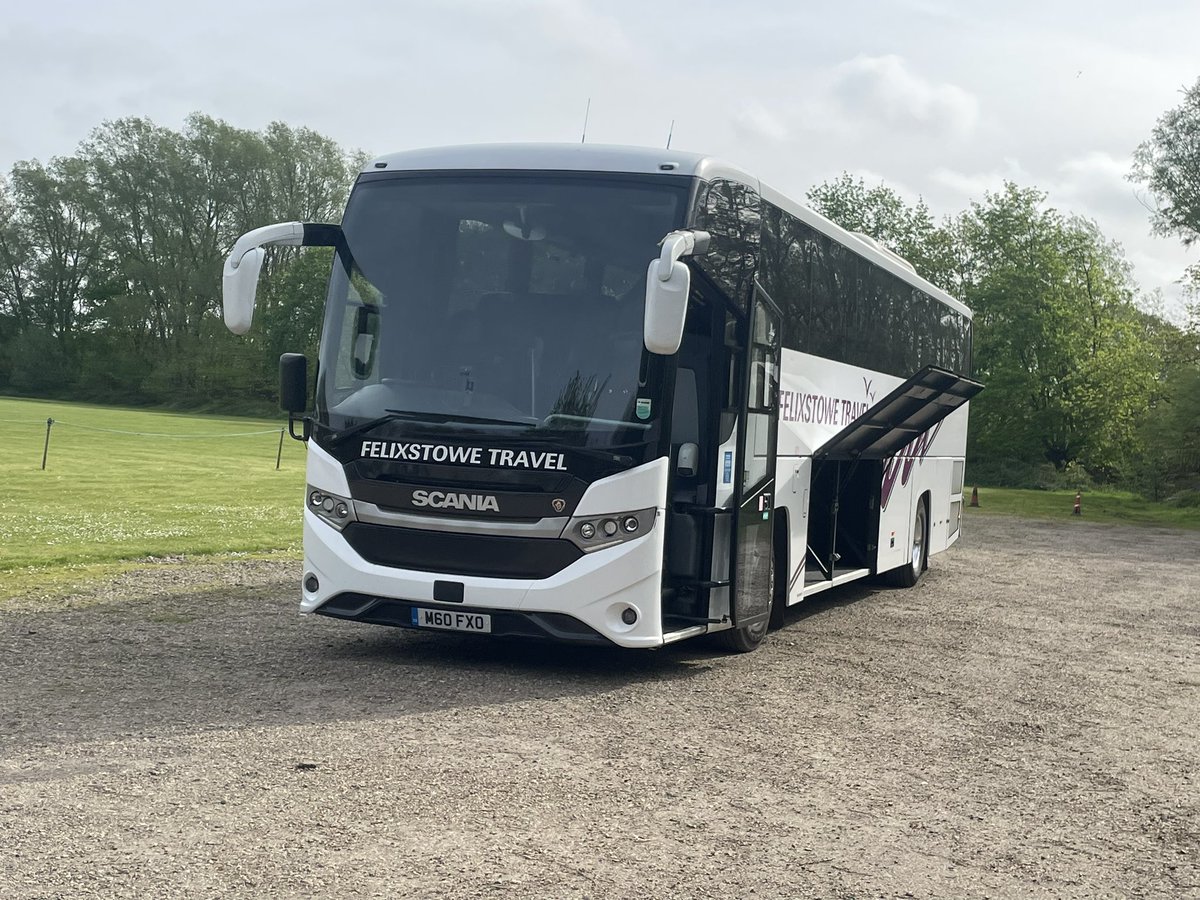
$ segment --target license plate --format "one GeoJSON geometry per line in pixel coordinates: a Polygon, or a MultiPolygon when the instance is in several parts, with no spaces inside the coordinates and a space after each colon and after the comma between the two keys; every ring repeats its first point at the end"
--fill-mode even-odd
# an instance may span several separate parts
{"type": "Polygon", "coordinates": [[[491,615],[457,611],[412,608],[411,612],[413,625],[418,627],[478,633],[491,633],[491,615]]]}

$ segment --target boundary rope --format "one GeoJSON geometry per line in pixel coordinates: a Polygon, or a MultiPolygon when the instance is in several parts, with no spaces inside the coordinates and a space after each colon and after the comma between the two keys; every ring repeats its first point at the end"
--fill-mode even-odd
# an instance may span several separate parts
{"type": "MultiPolygon", "coordinates": [[[[269,434],[277,435],[284,426],[274,429],[241,432],[202,434],[188,434],[126,431],[67,422],[54,418],[53,425],[98,432],[131,436],[160,437],[182,439],[235,437],[265,435],[269,434]]],[[[45,428],[46,422],[35,423],[1,420],[7,424],[45,428]]]]}

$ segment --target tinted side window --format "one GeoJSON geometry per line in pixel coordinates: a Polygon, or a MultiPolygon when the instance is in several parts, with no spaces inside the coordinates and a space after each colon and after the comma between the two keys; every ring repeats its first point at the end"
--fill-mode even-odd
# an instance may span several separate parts
{"type": "Polygon", "coordinates": [[[702,212],[701,227],[709,232],[712,238],[709,251],[698,259],[700,266],[735,302],[740,310],[747,311],[758,256],[761,225],[760,198],[756,191],[745,185],[736,182],[717,180],[709,185],[700,205],[702,212]]]}
{"type": "Polygon", "coordinates": [[[796,350],[907,378],[926,365],[935,364],[968,376],[971,369],[971,324],[968,318],[771,204],[765,204],[760,280],[785,313],[782,325],[783,345],[796,350]]]}
{"type": "Polygon", "coordinates": [[[812,260],[816,246],[809,240],[811,230],[794,218],[771,204],[764,204],[764,218],[759,277],[768,294],[777,301],[783,313],[782,325],[782,345],[791,349],[801,349],[809,340],[812,311],[812,260]]]}

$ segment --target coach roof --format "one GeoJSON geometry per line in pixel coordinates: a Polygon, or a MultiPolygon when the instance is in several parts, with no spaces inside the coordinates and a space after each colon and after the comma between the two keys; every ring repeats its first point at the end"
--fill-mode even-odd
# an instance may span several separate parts
{"type": "Polygon", "coordinates": [[[708,179],[715,177],[732,177],[756,187],[759,180],[727,164],[701,154],[664,149],[598,144],[498,143],[427,148],[404,151],[379,157],[366,164],[362,173],[385,171],[479,170],[522,170],[602,172],[696,176],[708,179]]]}

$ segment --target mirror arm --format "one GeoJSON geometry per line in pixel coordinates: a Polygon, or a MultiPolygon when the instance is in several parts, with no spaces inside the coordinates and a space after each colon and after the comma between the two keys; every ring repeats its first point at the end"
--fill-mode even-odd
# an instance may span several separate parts
{"type": "Polygon", "coordinates": [[[262,227],[243,234],[235,243],[228,256],[227,263],[230,270],[236,270],[241,264],[243,257],[251,250],[267,245],[301,246],[303,243],[305,227],[301,222],[287,222],[262,227]]]}
{"type": "Polygon", "coordinates": [[[229,269],[235,270],[239,267],[246,253],[256,248],[271,245],[294,246],[339,246],[343,239],[341,225],[327,223],[313,223],[287,222],[262,227],[246,233],[236,241],[228,256],[229,269]]]}
{"type": "Polygon", "coordinates": [[[669,233],[661,243],[662,248],[658,273],[658,279],[665,282],[669,279],[673,264],[684,256],[706,253],[709,245],[710,237],[708,231],[682,230],[669,233]]]}
{"type": "Polygon", "coordinates": [[[293,439],[304,442],[309,440],[311,434],[312,418],[306,415],[300,416],[289,412],[288,419],[288,433],[293,439]],[[301,433],[297,434],[295,428],[297,422],[301,423],[301,433]]]}

